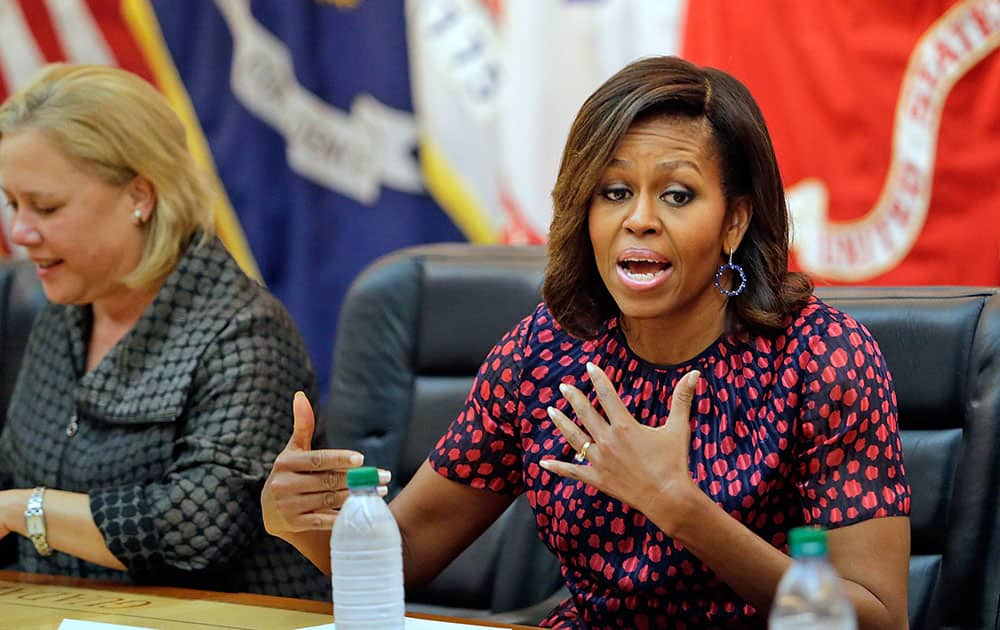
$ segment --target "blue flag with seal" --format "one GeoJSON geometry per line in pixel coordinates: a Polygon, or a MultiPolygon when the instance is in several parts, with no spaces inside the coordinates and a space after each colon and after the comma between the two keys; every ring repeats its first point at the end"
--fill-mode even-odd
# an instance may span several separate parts
{"type": "Polygon", "coordinates": [[[327,389],[336,324],[342,300],[351,281],[374,259],[398,248],[422,242],[466,240],[464,236],[426,192],[416,154],[417,134],[412,114],[403,6],[401,2],[342,2],[247,0],[153,0],[152,5],[165,43],[199,121],[220,178],[264,282],[289,309],[307,341],[322,393],[327,389]]]}

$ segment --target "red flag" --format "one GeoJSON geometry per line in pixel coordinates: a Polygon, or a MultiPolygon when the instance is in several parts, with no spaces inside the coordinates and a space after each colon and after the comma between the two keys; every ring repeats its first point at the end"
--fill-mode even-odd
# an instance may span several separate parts
{"type": "Polygon", "coordinates": [[[696,63],[718,67],[738,76],[758,99],[772,133],[795,224],[795,263],[824,281],[876,284],[1000,284],[1000,109],[1000,0],[979,0],[907,3],[851,2],[826,3],[773,0],[747,12],[747,4],[712,0],[689,4],[684,54],[696,63]]]}

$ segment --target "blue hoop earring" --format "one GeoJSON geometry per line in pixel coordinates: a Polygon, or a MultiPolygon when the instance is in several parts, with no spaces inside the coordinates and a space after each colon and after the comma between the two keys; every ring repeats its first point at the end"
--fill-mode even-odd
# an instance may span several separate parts
{"type": "Polygon", "coordinates": [[[721,294],[727,297],[734,297],[740,295],[745,289],[747,282],[747,278],[743,269],[740,265],[733,263],[733,250],[731,249],[729,253],[729,262],[721,265],[718,269],[715,275],[715,285],[721,294]],[[733,290],[729,290],[724,288],[721,283],[722,277],[728,269],[739,275],[740,280],[739,285],[733,290]]]}

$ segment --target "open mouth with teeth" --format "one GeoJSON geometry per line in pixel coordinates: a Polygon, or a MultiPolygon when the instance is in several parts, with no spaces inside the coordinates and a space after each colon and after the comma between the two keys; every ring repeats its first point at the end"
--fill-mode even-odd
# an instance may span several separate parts
{"type": "Polygon", "coordinates": [[[667,261],[636,258],[627,258],[618,261],[618,267],[628,278],[637,282],[650,282],[671,268],[671,263],[667,261]]]}

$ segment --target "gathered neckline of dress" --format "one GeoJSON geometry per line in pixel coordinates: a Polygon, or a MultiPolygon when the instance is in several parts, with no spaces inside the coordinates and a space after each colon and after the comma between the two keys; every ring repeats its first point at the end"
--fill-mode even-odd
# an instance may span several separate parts
{"type": "Polygon", "coordinates": [[[736,346],[746,341],[746,333],[730,331],[724,331],[705,348],[691,358],[672,364],[661,364],[646,360],[632,349],[622,328],[618,316],[610,318],[607,322],[602,335],[608,335],[624,349],[628,359],[636,362],[637,367],[641,368],[643,372],[650,372],[658,374],[671,374],[695,367],[707,366],[712,358],[723,359],[723,349],[735,350],[736,346]]]}

